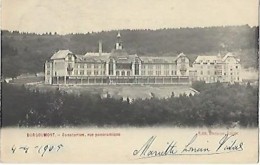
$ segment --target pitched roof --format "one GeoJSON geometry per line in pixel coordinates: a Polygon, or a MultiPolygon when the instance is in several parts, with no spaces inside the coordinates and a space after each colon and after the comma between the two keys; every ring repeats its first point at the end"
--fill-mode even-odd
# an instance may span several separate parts
{"type": "Polygon", "coordinates": [[[225,61],[228,57],[232,57],[236,59],[237,63],[238,62],[241,60],[237,58],[231,53],[227,53],[223,58],[222,60],[225,61]]]}
{"type": "MultiPolygon", "coordinates": [[[[100,56],[99,52],[88,52],[83,56],[100,56]]],[[[106,55],[110,55],[110,53],[106,53],[103,52],[102,51],[101,56],[106,55]]]]}
{"type": "Polygon", "coordinates": [[[111,51],[111,55],[114,56],[120,56],[127,55],[129,54],[125,51],[127,50],[122,49],[118,50],[114,49],[111,51]]]}
{"type": "Polygon", "coordinates": [[[181,57],[185,57],[187,56],[183,53],[181,53],[175,58],[177,59],[181,57]]]}
{"type": "Polygon", "coordinates": [[[116,59],[114,60],[118,63],[129,63],[134,62],[136,58],[137,58],[139,57],[135,54],[136,55],[127,55],[115,56],[111,56],[111,58],[116,59]]]}
{"type": "Polygon", "coordinates": [[[216,62],[214,61],[219,62],[223,62],[229,57],[234,57],[239,63],[240,59],[236,58],[232,53],[227,53],[224,57],[220,55],[211,55],[213,56],[207,55],[197,56],[197,57],[194,62],[195,63],[200,63],[201,61],[204,62],[216,62]]]}
{"type": "Polygon", "coordinates": [[[68,50],[60,50],[54,54],[51,58],[51,60],[56,59],[61,59],[65,58],[68,54],[72,54],[72,52],[68,50]]]}
{"type": "Polygon", "coordinates": [[[110,56],[110,54],[104,54],[106,55],[93,56],[85,55],[78,59],[77,60],[77,61],[90,62],[103,62],[108,60],[110,56]]]}
{"type": "Polygon", "coordinates": [[[202,61],[202,62],[206,62],[209,61],[210,62],[221,61],[221,58],[220,57],[215,55],[213,56],[208,56],[210,55],[206,56],[202,55],[204,56],[197,56],[197,57],[194,62],[197,63],[198,63],[202,61]]]}
{"type": "Polygon", "coordinates": [[[177,57],[163,56],[159,57],[155,56],[157,57],[147,56],[140,56],[140,59],[145,63],[174,63],[176,61],[177,57]]]}

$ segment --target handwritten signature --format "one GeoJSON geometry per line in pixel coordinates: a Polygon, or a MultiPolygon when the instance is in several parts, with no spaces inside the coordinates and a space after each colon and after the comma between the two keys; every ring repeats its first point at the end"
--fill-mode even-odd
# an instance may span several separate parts
{"type": "Polygon", "coordinates": [[[57,152],[58,152],[64,147],[63,144],[53,145],[48,144],[44,145],[37,145],[33,146],[23,145],[17,145],[19,146],[14,145],[12,146],[11,151],[14,154],[18,152],[21,152],[27,154],[31,152],[36,152],[43,157],[46,153],[57,152]]]}
{"type": "Polygon", "coordinates": [[[226,134],[222,137],[221,137],[217,143],[216,148],[202,147],[195,143],[198,141],[198,134],[196,133],[187,144],[183,147],[178,148],[177,143],[178,142],[174,140],[170,142],[167,142],[165,146],[166,146],[165,149],[159,150],[152,149],[157,138],[156,136],[153,136],[148,139],[139,149],[135,149],[133,152],[133,156],[135,156],[139,158],[148,158],[175,155],[208,155],[221,154],[226,153],[243,151],[244,149],[244,143],[239,141],[234,137],[238,134],[226,134]]]}

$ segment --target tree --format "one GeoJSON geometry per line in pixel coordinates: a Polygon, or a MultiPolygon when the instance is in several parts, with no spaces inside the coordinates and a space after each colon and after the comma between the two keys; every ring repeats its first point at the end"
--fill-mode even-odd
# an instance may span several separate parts
{"type": "Polygon", "coordinates": [[[175,93],[173,92],[172,91],[171,98],[174,98],[175,97],[175,93]]]}
{"type": "Polygon", "coordinates": [[[129,105],[130,101],[130,100],[128,96],[126,100],[129,105]]]}

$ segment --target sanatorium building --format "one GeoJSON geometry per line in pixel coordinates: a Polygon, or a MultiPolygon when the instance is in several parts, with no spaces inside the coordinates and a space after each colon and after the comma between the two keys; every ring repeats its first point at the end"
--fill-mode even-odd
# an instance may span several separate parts
{"type": "Polygon", "coordinates": [[[89,52],[84,55],[75,54],[68,50],[60,50],[53,55],[45,64],[45,84],[62,85],[67,85],[116,84],[188,84],[194,81],[205,81],[206,83],[221,82],[229,82],[227,83],[241,82],[240,71],[241,69],[240,60],[230,53],[228,53],[224,56],[219,55],[211,56],[198,56],[192,64],[190,64],[190,60],[185,54],[181,53],[177,57],[169,56],[139,56],[136,54],[129,54],[124,50],[120,34],[118,32],[115,48],[109,53],[102,52],[102,43],[99,41],[99,51],[94,53],[89,52]]]}

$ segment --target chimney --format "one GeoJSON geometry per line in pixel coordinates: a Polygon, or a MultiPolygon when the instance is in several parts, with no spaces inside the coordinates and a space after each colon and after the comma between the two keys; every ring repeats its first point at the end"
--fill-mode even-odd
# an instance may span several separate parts
{"type": "Polygon", "coordinates": [[[99,44],[99,56],[103,55],[102,54],[102,41],[100,39],[99,44]]]}

